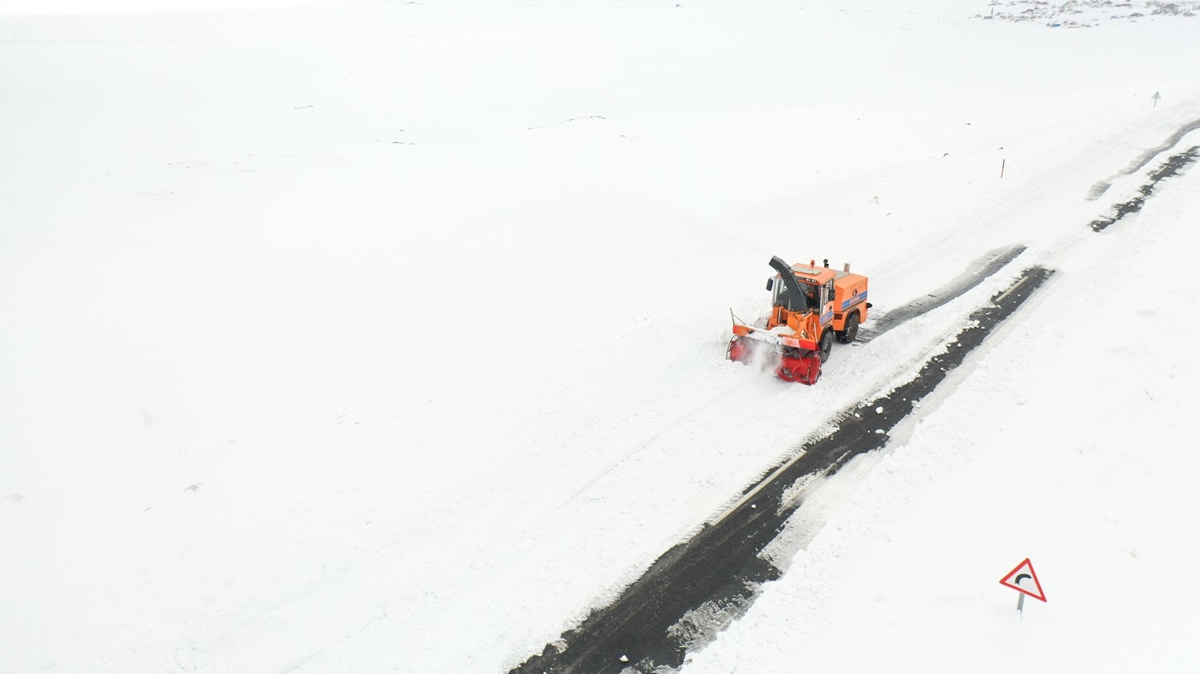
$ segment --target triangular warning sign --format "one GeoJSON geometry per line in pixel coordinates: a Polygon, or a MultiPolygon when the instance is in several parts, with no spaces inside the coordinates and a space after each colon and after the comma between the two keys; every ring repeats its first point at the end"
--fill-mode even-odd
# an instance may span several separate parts
{"type": "Polygon", "coordinates": [[[1046,598],[1032,565],[1031,560],[1027,558],[1003,578],[999,583],[1042,601],[1047,602],[1046,598]]]}

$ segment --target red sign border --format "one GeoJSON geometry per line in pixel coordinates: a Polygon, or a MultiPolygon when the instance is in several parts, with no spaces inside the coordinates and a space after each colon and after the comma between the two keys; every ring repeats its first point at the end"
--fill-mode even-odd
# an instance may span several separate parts
{"type": "Polygon", "coordinates": [[[1045,594],[1031,562],[1030,558],[1026,558],[1000,580],[1000,584],[1030,596],[1041,601],[1046,602],[1045,594]],[[1012,577],[1026,565],[1028,565],[1030,574],[1035,582],[1038,591],[1038,595],[1013,583],[1008,582],[1012,577]]]}

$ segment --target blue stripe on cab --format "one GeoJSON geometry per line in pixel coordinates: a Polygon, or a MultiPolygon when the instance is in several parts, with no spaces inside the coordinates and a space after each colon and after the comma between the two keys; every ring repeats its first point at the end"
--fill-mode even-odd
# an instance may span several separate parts
{"type": "Polygon", "coordinates": [[[852,306],[862,302],[867,298],[868,292],[865,291],[847,300],[842,303],[842,311],[844,311],[852,306]]]}

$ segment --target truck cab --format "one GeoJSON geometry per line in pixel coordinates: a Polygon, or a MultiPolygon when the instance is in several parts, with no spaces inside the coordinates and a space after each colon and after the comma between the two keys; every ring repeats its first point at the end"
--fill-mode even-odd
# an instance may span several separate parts
{"type": "Polygon", "coordinates": [[[768,280],[768,287],[772,292],[772,307],[766,328],[770,330],[786,325],[798,339],[800,348],[817,351],[825,357],[834,334],[843,344],[854,341],[860,324],[866,320],[870,304],[866,301],[868,296],[868,282],[866,277],[843,270],[835,270],[825,266],[817,267],[814,260],[808,265],[796,264],[789,267],[780,261],[782,267],[772,264],[780,272],[768,280]]]}

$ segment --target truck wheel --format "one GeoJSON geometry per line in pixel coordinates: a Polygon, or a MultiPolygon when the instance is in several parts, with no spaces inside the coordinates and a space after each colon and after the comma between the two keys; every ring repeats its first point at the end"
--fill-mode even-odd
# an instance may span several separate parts
{"type": "Polygon", "coordinates": [[[856,310],[848,317],[843,330],[837,333],[837,337],[838,341],[844,344],[849,344],[855,340],[858,332],[859,324],[859,315],[856,310]]]}
{"type": "Polygon", "coordinates": [[[828,360],[832,347],[833,339],[833,330],[826,330],[822,335],[818,344],[818,354],[819,359],[822,363],[828,360]]]}

